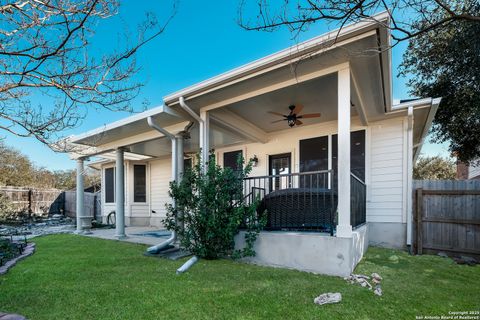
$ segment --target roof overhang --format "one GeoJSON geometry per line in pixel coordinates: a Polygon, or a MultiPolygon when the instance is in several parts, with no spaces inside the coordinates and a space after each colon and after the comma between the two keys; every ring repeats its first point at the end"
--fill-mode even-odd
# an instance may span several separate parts
{"type": "Polygon", "coordinates": [[[381,70],[381,84],[383,97],[384,109],[388,113],[392,104],[391,66],[390,33],[388,26],[390,23],[390,15],[385,11],[359,22],[351,24],[298,44],[224,73],[163,97],[165,105],[173,106],[179,103],[179,98],[182,97],[186,100],[191,100],[238,83],[261,75],[297,62],[303,59],[312,57],[341,47],[353,42],[373,35],[376,39],[376,47],[381,70]]]}
{"type": "Polygon", "coordinates": [[[422,147],[428,134],[441,101],[441,98],[423,98],[394,105],[391,112],[387,113],[387,116],[407,115],[409,107],[413,109],[413,162],[415,163],[421,152],[422,147]]]}

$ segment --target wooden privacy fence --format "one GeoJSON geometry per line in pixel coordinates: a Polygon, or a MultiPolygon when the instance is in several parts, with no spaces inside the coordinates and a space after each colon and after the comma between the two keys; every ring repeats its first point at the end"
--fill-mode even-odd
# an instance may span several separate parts
{"type": "Polygon", "coordinates": [[[416,228],[415,247],[417,254],[428,253],[436,253],[442,251],[454,255],[480,255],[480,181],[470,180],[462,180],[458,181],[414,181],[414,205],[416,228]]]}
{"type": "Polygon", "coordinates": [[[14,187],[10,187],[0,187],[0,194],[1,194],[8,199],[12,207],[13,214],[28,214],[40,216],[44,216],[50,214],[60,214],[63,210],[63,191],[55,189],[38,189],[14,187]]]}
{"type": "MultiPolygon", "coordinates": [[[[84,201],[85,215],[94,218],[101,217],[101,196],[100,191],[96,193],[84,193],[84,201]]],[[[76,191],[64,191],[65,207],[65,215],[72,217],[76,216],[76,191]]]]}

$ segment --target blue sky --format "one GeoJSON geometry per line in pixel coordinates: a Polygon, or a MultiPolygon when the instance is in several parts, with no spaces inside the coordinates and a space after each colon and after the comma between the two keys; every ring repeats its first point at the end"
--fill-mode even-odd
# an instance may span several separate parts
{"type": "MultiPolygon", "coordinates": [[[[141,109],[143,101],[147,100],[150,108],[162,104],[162,97],[170,93],[213,76],[323,33],[336,27],[317,24],[296,38],[286,29],[270,32],[246,31],[237,26],[238,0],[214,1],[204,1],[184,0],[179,3],[177,14],[168,26],[164,33],[139,51],[137,60],[142,69],[137,78],[146,83],[139,96],[133,103],[137,109],[141,109]]],[[[114,50],[117,45],[117,39],[127,26],[133,31],[137,23],[143,19],[145,10],[155,12],[159,18],[168,16],[171,1],[122,1],[119,16],[103,21],[97,26],[94,38],[95,52],[114,50]]],[[[34,139],[22,138],[6,135],[6,143],[16,147],[26,154],[38,165],[54,170],[75,168],[74,162],[68,159],[68,155],[55,153],[47,147],[34,139]]],[[[79,133],[99,127],[105,124],[128,116],[128,113],[91,109],[79,127],[66,133],[67,135],[79,133]]],[[[409,97],[405,78],[396,78],[396,71],[407,44],[403,43],[393,49],[393,91],[395,100],[409,97]]],[[[429,143],[423,149],[424,154],[448,156],[447,145],[433,145],[429,143]]],[[[48,105],[53,101],[39,96],[35,103],[48,105]]]]}

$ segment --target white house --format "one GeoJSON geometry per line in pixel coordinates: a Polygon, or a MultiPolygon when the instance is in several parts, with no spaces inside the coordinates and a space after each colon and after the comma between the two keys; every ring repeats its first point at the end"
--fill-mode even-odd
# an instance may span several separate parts
{"type": "MultiPolygon", "coordinates": [[[[259,195],[269,214],[268,230],[262,232],[256,244],[257,256],[251,260],[257,263],[280,266],[322,273],[344,275],[351,272],[369,244],[403,248],[411,244],[412,204],[412,166],[419,152],[441,99],[426,98],[394,105],[392,101],[392,74],[388,15],[382,13],[367,21],[356,23],[299,44],[166,96],[163,105],[71,138],[72,143],[85,147],[83,152],[71,154],[78,162],[78,172],[82,172],[84,159],[93,156],[99,158],[92,165],[102,170],[102,212],[104,219],[112,211],[116,212],[117,236],[125,236],[124,225],[135,226],[152,225],[161,228],[168,196],[168,182],[178,175],[200,149],[205,160],[205,153],[213,149],[220,165],[233,165],[232,159],[241,153],[246,159],[255,158],[259,160],[245,184],[245,193],[259,195]]],[[[83,208],[79,203],[78,215],[81,221],[83,208]]],[[[240,236],[236,245],[243,245],[240,236]]]]}

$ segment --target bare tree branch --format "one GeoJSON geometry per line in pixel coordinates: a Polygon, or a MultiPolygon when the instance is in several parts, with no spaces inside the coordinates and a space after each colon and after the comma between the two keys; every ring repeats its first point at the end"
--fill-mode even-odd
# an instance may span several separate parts
{"type": "Polygon", "coordinates": [[[135,111],[130,105],[131,100],[137,96],[144,83],[133,81],[133,77],[139,70],[135,60],[135,55],[138,50],[161,35],[176,13],[176,0],[172,0],[173,4],[172,9],[165,21],[161,24],[153,14],[147,14],[144,22],[139,25],[136,42],[126,41],[124,49],[120,48],[107,55],[99,57],[90,57],[89,52],[97,23],[118,14],[120,4],[118,0],[8,0],[0,3],[0,129],[18,136],[34,137],[48,145],[60,138],[62,131],[75,127],[85,117],[86,105],[117,111],[135,111]],[[34,106],[30,101],[34,95],[45,95],[51,97],[55,102],[53,106],[34,106]]]}
{"type": "Polygon", "coordinates": [[[299,0],[295,1],[285,0],[281,1],[257,0],[241,0],[239,8],[238,24],[246,30],[271,31],[283,26],[287,27],[294,32],[300,32],[305,30],[313,23],[320,21],[336,24],[341,29],[345,24],[361,20],[370,19],[378,12],[385,11],[390,15],[391,24],[384,26],[392,30],[393,45],[415,37],[421,34],[443,26],[453,21],[464,20],[480,22],[480,17],[472,11],[473,7],[478,0],[457,0],[446,3],[442,0],[394,0],[390,1],[378,0],[299,0]],[[247,6],[254,4],[258,10],[255,18],[244,16],[247,6]],[[425,19],[428,17],[435,17],[435,19],[425,19]],[[417,21],[422,20],[422,25],[417,21]]]}

